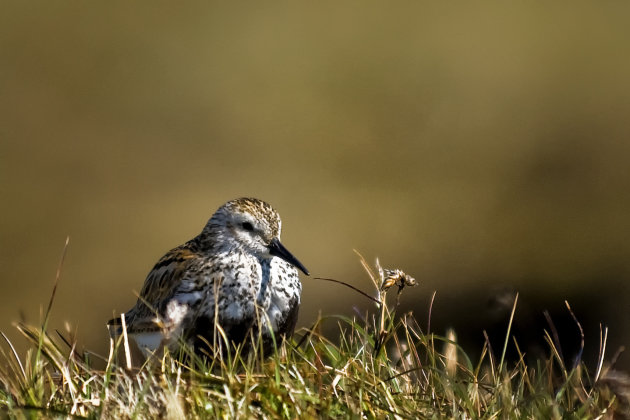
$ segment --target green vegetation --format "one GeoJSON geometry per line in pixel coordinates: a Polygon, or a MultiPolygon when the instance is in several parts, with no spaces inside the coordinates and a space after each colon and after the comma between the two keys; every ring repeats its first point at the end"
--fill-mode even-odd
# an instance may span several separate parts
{"type": "Polygon", "coordinates": [[[98,370],[95,354],[77,351],[73,342],[58,333],[56,338],[46,329],[51,304],[41,327],[18,325],[19,329],[32,345],[21,359],[5,335],[0,366],[0,412],[16,418],[77,416],[91,418],[249,418],[253,417],[270,418],[553,418],[592,419],[628,415],[628,376],[603,367],[604,350],[593,375],[581,362],[571,369],[562,359],[549,335],[549,358],[527,367],[524,356],[513,366],[504,359],[506,347],[513,345],[508,328],[504,348],[496,355],[485,345],[480,361],[471,361],[455,341],[423,330],[411,314],[396,314],[398,296],[405,286],[412,286],[416,281],[401,272],[371,268],[361,259],[376,289],[376,311],[362,318],[328,317],[318,319],[311,328],[300,330],[291,341],[281,343],[271,357],[264,357],[256,350],[245,353],[239,348],[223,356],[219,353],[208,359],[192,354],[165,355],[159,360],[152,360],[137,368],[127,368],[124,338],[112,343],[109,356],[98,370]],[[322,325],[335,322],[340,328],[335,341],[322,335],[322,325]]]}

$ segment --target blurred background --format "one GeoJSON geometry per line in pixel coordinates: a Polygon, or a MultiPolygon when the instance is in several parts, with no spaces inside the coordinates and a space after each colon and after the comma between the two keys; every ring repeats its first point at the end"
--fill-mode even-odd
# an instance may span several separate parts
{"type": "MultiPolygon", "coordinates": [[[[401,310],[413,310],[424,329],[432,293],[436,292],[430,328],[441,334],[451,325],[472,354],[481,349],[484,328],[501,346],[515,291],[520,292],[516,330],[530,354],[536,354],[548,326],[542,314],[547,309],[570,353],[579,341],[579,333],[563,302],[567,299],[586,330],[586,360],[594,367],[601,323],[610,327],[608,355],[630,342],[630,167],[630,4],[575,2],[570,4],[518,3],[432,5],[412,2],[380,7],[369,2],[294,4],[133,3],[23,2],[5,2],[0,17],[0,264],[1,268],[0,329],[16,342],[22,341],[11,324],[22,319],[36,324],[48,302],[66,235],[71,240],[53,308],[52,327],[70,326],[84,347],[104,354],[109,343],[104,321],[132,306],[150,268],[166,251],[196,235],[216,208],[233,197],[254,196],[270,202],[283,216],[283,242],[315,276],[332,277],[370,291],[370,283],[352,249],[357,249],[372,263],[377,256],[384,267],[399,268],[418,279],[419,286],[402,294],[401,310]]],[[[305,277],[299,326],[309,326],[319,313],[353,315],[370,307],[370,301],[343,287],[305,277]]],[[[619,362],[628,367],[630,357],[623,353],[619,362]]]]}

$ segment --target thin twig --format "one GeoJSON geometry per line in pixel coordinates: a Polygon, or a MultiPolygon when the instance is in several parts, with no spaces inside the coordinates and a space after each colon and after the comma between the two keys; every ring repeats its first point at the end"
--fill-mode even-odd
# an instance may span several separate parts
{"type": "Polygon", "coordinates": [[[357,292],[376,303],[380,305],[381,302],[368,294],[357,288],[349,284],[339,280],[329,278],[325,278],[315,277],[312,279],[318,280],[322,280],[334,282],[343,285],[352,289],[357,292]]]}

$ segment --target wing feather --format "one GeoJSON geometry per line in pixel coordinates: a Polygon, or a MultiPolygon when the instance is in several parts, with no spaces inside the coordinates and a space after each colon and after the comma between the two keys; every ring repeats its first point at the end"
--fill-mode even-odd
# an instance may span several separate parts
{"type": "MultiPolygon", "coordinates": [[[[127,331],[131,334],[135,333],[157,331],[161,330],[160,315],[164,313],[166,303],[172,298],[182,279],[191,268],[204,259],[201,254],[190,242],[171,250],[160,259],[149,273],[142,288],[137,303],[126,314],[127,331]]],[[[109,321],[108,325],[120,325],[120,319],[116,318],[109,321]]],[[[120,327],[114,329],[117,334],[121,333],[120,327]]]]}

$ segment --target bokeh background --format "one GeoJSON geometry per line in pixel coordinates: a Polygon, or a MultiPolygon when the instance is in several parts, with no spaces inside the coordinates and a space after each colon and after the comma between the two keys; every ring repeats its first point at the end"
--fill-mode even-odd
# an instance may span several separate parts
{"type": "MultiPolygon", "coordinates": [[[[608,355],[630,342],[630,170],[630,3],[581,2],[453,3],[439,5],[411,1],[385,5],[367,2],[265,3],[161,2],[18,2],[3,2],[0,18],[0,262],[1,268],[0,329],[19,342],[13,321],[37,322],[48,301],[66,235],[70,242],[53,310],[52,326],[62,329],[67,322],[86,348],[105,353],[108,342],[104,321],[132,305],[149,269],[164,252],[196,235],[216,208],[233,197],[253,196],[268,200],[283,215],[283,242],[316,276],[333,277],[369,291],[371,286],[352,249],[358,249],[371,263],[377,256],[385,267],[400,268],[419,280],[420,286],[401,295],[402,310],[413,310],[423,326],[427,321],[431,294],[436,291],[430,327],[441,334],[452,325],[471,352],[481,349],[483,328],[502,339],[515,290],[520,292],[516,331],[525,340],[541,341],[546,324],[541,311],[548,310],[568,347],[579,342],[579,333],[563,303],[568,299],[586,331],[586,359],[593,363],[599,344],[599,322],[610,327],[608,355]]],[[[321,313],[352,315],[371,306],[362,296],[340,286],[305,277],[300,325],[307,326],[321,313]]]]}

